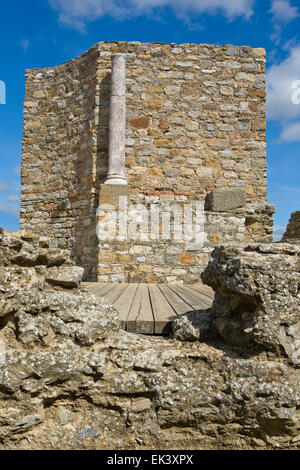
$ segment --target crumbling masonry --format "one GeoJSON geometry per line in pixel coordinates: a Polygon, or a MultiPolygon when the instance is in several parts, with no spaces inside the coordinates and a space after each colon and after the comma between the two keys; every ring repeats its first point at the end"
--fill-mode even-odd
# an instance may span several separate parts
{"type": "Polygon", "coordinates": [[[288,225],[287,224],[286,230],[281,241],[288,242],[295,244],[300,244],[300,211],[296,211],[291,214],[288,225]]]}

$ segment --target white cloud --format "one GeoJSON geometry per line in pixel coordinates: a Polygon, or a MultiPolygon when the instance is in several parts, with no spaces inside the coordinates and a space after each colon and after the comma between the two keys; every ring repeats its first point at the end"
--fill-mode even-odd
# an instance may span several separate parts
{"type": "Polygon", "coordinates": [[[293,20],[299,16],[299,12],[298,8],[292,5],[291,4],[289,0],[274,0],[272,3],[271,12],[273,16],[274,21],[282,22],[286,22],[287,23],[293,20]]]}
{"type": "Polygon", "coordinates": [[[17,185],[10,183],[6,183],[0,180],[0,193],[3,192],[7,191],[8,190],[16,190],[18,189],[17,185]]]}
{"type": "Polygon", "coordinates": [[[270,35],[270,39],[275,42],[276,45],[282,47],[282,30],[284,26],[296,18],[300,16],[300,12],[299,12],[298,8],[292,5],[291,4],[290,0],[273,0],[271,9],[270,11],[273,17],[272,19],[274,26],[274,32],[270,35]]]}
{"type": "Polygon", "coordinates": [[[287,142],[300,142],[300,122],[297,122],[293,123],[284,125],[283,129],[280,136],[280,141],[287,142]]]}
{"type": "Polygon", "coordinates": [[[300,46],[291,47],[288,57],[280,63],[272,65],[267,72],[267,116],[269,120],[278,121],[281,125],[281,130],[278,142],[284,142],[288,143],[295,142],[300,142],[300,52],[300,46]]]}
{"type": "Polygon", "coordinates": [[[28,39],[24,39],[20,41],[20,44],[23,49],[24,53],[26,53],[30,45],[30,40],[28,39]]]}
{"type": "Polygon", "coordinates": [[[291,186],[285,186],[280,185],[276,186],[276,188],[277,189],[287,192],[298,192],[296,193],[300,192],[300,188],[299,187],[291,186]]]}
{"type": "Polygon", "coordinates": [[[13,168],[13,170],[14,174],[18,176],[20,176],[21,172],[21,165],[19,165],[13,168]]]}
{"type": "Polygon", "coordinates": [[[300,104],[295,104],[293,97],[297,93],[297,89],[293,88],[293,84],[299,80],[300,80],[300,45],[291,49],[289,56],[279,64],[275,64],[270,67],[267,72],[267,114],[269,119],[276,120],[290,120],[300,117],[300,104]]]}
{"type": "Polygon", "coordinates": [[[0,212],[4,212],[10,214],[11,214],[17,217],[19,216],[20,196],[16,194],[14,195],[10,195],[2,202],[0,202],[0,212]]]}
{"type": "Polygon", "coordinates": [[[167,7],[173,10],[178,17],[185,19],[188,14],[199,15],[203,13],[207,13],[214,14],[219,13],[224,14],[227,18],[232,19],[238,16],[242,16],[249,18],[253,12],[252,7],[255,0],[109,0],[48,0],[51,6],[59,12],[59,20],[67,25],[79,30],[83,31],[87,22],[96,20],[106,15],[112,16],[117,19],[124,19],[130,17],[134,17],[146,14],[151,14],[155,9],[167,7]]]}

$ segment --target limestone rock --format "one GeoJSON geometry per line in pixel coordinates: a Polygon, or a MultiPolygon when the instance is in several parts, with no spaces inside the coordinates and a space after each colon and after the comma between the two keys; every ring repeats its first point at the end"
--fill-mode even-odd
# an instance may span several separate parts
{"type": "Polygon", "coordinates": [[[200,330],[195,328],[193,324],[188,319],[186,316],[183,315],[173,321],[172,325],[173,337],[178,340],[183,341],[194,341],[199,340],[200,336],[200,330]]]}
{"type": "Polygon", "coordinates": [[[71,266],[63,267],[63,266],[59,268],[55,267],[48,270],[47,271],[46,281],[56,285],[62,285],[60,286],[71,288],[78,287],[83,278],[84,272],[84,268],[76,266],[71,266]]]}
{"type": "Polygon", "coordinates": [[[214,250],[211,261],[202,276],[203,282],[211,286],[215,290],[216,295],[212,310],[212,319],[214,325],[220,334],[228,343],[245,348],[255,345],[274,352],[280,356],[287,356],[295,364],[300,364],[300,294],[299,287],[300,283],[299,262],[300,248],[286,244],[256,244],[238,248],[219,247],[214,250]]]}
{"type": "Polygon", "coordinates": [[[98,437],[99,436],[99,432],[91,426],[86,426],[82,431],[78,433],[75,437],[78,440],[85,439],[98,437]]]}
{"type": "Polygon", "coordinates": [[[72,338],[73,342],[78,342],[83,345],[92,345],[98,340],[108,336],[108,334],[120,328],[120,321],[118,312],[112,307],[87,294],[81,292],[75,293],[60,292],[50,293],[38,293],[35,295],[23,292],[22,297],[19,301],[20,307],[15,316],[19,333],[19,341],[32,346],[36,344],[46,345],[51,344],[58,343],[63,339],[72,338]]]}
{"type": "Polygon", "coordinates": [[[0,258],[0,262],[1,266],[17,266],[26,267],[45,266],[49,267],[56,266],[60,266],[68,260],[69,265],[73,263],[69,260],[68,251],[56,247],[55,241],[50,239],[47,242],[44,236],[41,240],[37,235],[27,234],[20,232],[12,234],[8,234],[3,231],[0,234],[0,245],[1,249],[0,258]]]}
{"type": "MultiPolygon", "coordinates": [[[[214,449],[299,449],[300,408],[299,371],[292,356],[299,333],[297,298],[299,286],[299,250],[290,245],[262,245],[229,251],[222,248],[216,250],[208,270],[219,301],[219,311],[213,308],[213,323],[225,334],[220,325],[227,323],[229,344],[213,336],[209,312],[191,312],[179,325],[180,339],[132,334],[121,330],[118,313],[114,308],[88,294],[81,288],[67,289],[46,282],[48,265],[21,266],[12,262],[18,240],[8,240],[2,235],[0,257],[5,253],[0,272],[0,295],[2,314],[0,318],[0,449],[90,449],[214,449]],[[237,349],[237,337],[232,333],[234,320],[240,320],[236,309],[232,318],[231,304],[239,299],[241,307],[259,305],[256,315],[258,330],[243,333],[259,343],[263,351],[249,348],[249,342],[237,349]],[[285,336],[274,327],[276,318],[280,320],[285,336]],[[181,341],[196,336],[200,330],[200,341],[181,341]],[[288,353],[282,351],[284,341],[288,343],[285,347],[288,353]]],[[[33,256],[40,247],[26,240],[33,256]]]]}

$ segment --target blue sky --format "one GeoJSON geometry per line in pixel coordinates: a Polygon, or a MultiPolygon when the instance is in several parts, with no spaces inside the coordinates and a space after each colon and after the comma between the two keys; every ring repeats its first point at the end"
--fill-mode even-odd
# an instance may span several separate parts
{"type": "Polygon", "coordinates": [[[0,103],[4,101],[4,82],[6,86],[6,104],[0,104],[0,226],[9,231],[18,231],[18,220],[20,180],[19,170],[21,154],[23,100],[25,69],[54,66],[78,56],[99,41],[114,40],[150,42],[199,43],[246,45],[267,48],[268,91],[267,124],[268,199],[276,207],[275,222],[275,231],[278,237],[288,222],[290,213],[300,208],[300,0],[43,0],[12,0],[1,2],[0,57],[0,103]]]}

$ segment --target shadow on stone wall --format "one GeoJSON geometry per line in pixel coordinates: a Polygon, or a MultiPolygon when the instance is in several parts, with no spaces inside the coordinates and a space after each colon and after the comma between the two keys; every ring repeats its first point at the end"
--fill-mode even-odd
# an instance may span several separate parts
{"type": "Polygon", "coordinates": [[[100,90],[97,89],[97,61],[93,60],[93,69],[87,68],[92,76],[86,77],[87,73],[84,62],[81,65],[82,69],[79,74],[84,75],[87,82],[91,83],[91,87],[87,91],[84,104],[84,129],[78,142],[77,157],[74,166],[76,182],[76,186],[78,189],[78,194],[73,203],[73,211],[78,211],[76,224],[74,230],[74,247],[72,251],[72,257],[77,264],[85,268],[85,272],[84,279],[90,281],[97,281],[98,257],[98,241],[96,233],[96,224],[97,226],[96,214],[98,205],[100,184],[103,183],[106,177],[108,161],[109,98],[110,96],[110,74],[106,75],[100,84],[100,90]],[[97,122],[97,112],[99,112],[99,119],[97,122]],[[90,129],[90,122],[94,123],[90,129]]]}
{"type": "Polygon", "coordinates": [[[103,184],[106,180],[108,169],[108,154],[109,132],[109,111],[111,88],[111,75],[109,72],[103,79],[100,84],[99,105],[99,124],[97,130],[97,149],[96,172],[96,184],[97,194],[99,194],[99,189],[101,184],[103,184]]]}

